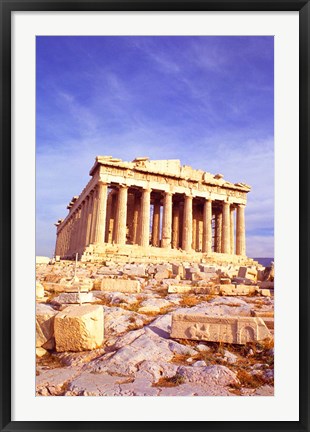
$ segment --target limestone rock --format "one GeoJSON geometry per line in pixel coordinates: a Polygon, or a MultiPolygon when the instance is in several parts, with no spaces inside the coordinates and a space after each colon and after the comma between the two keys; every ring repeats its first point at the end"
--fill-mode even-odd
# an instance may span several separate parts
{"type": "Polygon", "coordinates": [[[87,305],[82,305],[80,306],[69,306],[63,311],[58,313],[55,318],[55,331],[56,349],[58,352],[69,351],[76,351],[91,350],[100,347],[102,344],[104,335],[103,310],[101,306],[87,305]]]}
{"type": "Polygon", "coordinates": [[[241,285],[227,284],[223,284],[225,285],[220,285],[220,291],[221,295],[226,296],[251,295],[250,294],[255,294],[256,287],[254,286],[241,285]]]}
{"type": "Polygon", "coordinates": [[[245,344],[248,342],[254,342],[272,337],[262,318],[256,317],[209,316],[193,312],[189,313],[173,313],[172,318],[171,338],[175,338],[186,339],[203,340],[215,342],[219,342],[241,344],[245,344]]]}
{"type": "Polygon", "coordinates": [[[36,297],[37,299],[41,299],[44,298],[44,288],[42,284],[40,282],[36,281],[36,297]]]}
{"type": "Polygon", "coordinates": [[[62,304],[73,304],[86,303],[90,303],[94,301],[94,298],[92,293],[88,293],[83,292],[79,293],[62,293],[58,296],[53,299],[52,301],[53,303],[62,304]]]}
{"type": "Polygon", "coordinates": [[[103,278],[101,282],[101,291],[118,292],[139,293],[141,290],[141,284],[139,281],[135,280],[125,279],[121,279],[103,278]]]}
{"type": "Polygon", "coordinates": [[[54,310],[51,306],[41,303],[36,305],[36,347],[42,347],[46,349],[53,349],[55,344],[54,339],[54,320],[55,316],[58,312],[54,310]]]}

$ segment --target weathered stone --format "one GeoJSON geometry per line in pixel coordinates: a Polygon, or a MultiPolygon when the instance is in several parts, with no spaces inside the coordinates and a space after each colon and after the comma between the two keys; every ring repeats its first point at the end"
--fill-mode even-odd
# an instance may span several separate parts
{"type": "Polygon", "coordinates": [[[41,357],[42,357],[48,353],[48,351],[41,347],[37,347],[36,350],[36,356],[40,358],[41,357]]]}
{"type": "Polygon", "coordinates": [[[138,293],[141,291],[141,284],[139,281],[135,280],[125,279],[121,279],[103,278],[101,282],[101,291],[116,292],[138,293]]]}
{"type": "Polygon", "coordinates": [[[193,312],[191,313],[173,313],[172,318],[171,338],[202,340],[216,342],[220,342],[240,344],[245,344],[248,342],[255,342],[270,337],[271,335],[262,318],[256,317],[207,316],[193,312]]]}
{"type": "Polygon", "coordinates": [[[261,282],[259,286],[260,286],[261,289],[274,289],[274,282],[272,281],[265,281],[261,282]]]}
{"type": "Polygon", "coordinates": [[[181,279],[184,278],[184,268],[182,264],[172,264],[172,273],[177,276],[180,276],[181,279]]]}
{"type": "Polygon", "coordinates": [[[69,306],[64,311],[60,312],[56,315],[54,325],[55,331],[56,349],[58,352],[91,350],[100,347],[102,344],[104,335],[103,310],[101,306],[87,305],[83,305],[79,306],[69,306]]]}
{"type": "Polygon", "coordinates": [[[164,270],[159,271],[156,273],[155,274],[154,278],[158,281],[165,279],[166,279],[170,278],[171,274],[170,270],[166,269],[162,269],[164,270]]]}
{"type": "Polygon", "coordinates": [[[76,293],[80,291],[81,292],[87,292],[91,290],[93,285],[89,283],[85,284],[78,284],[72,285],[65,283],[59,283],[47,282],[43,281],[42,283],[46,291],[55,292],[55,293],[68,292],[76,293]]]}
{"type": "Polygon", "coordinates": [[[40,282],[36,281],[36,298],[38,299],[42,299],[44,296],[44,288],[42,284],[40,282]]]}
{"type": "Polygon", "coordinates": [[[229,284],[231,285],[220,285],[220,291],[221,295],[226,296],[230,296],[249,295],[255,293],[257,287],[253,286],[239,285],[229,284]]]}
{"type": "Polygon", "coordinates": [[[253,280],[255,283],[257,280],[257,270],[253,268],[250,268],[242,266],[241,268],[240,266],[238,273],[238,277],[243,278],[245,278],[253,280]]]}
{"type": "Polygon", "coordinates": [[[271,295],[271,293],[269,289],[258,289],[257,292],[261,295],[265,297],[270,297],[271,295]]]}
{"type": "Polygon", "coordinates": [[[235,277],[233,278],[232,279],[232,283],[246,285],[253,285],[254,283],[254,281],[250,279],[247,278],[235,277]]]}
{"type": "Polygon", "coordinates": [[[73,293],[75,292],[71,293],[62,293],[58,296],[53,299],[52,301],[53,303],[64,304],[73,304],[86,303],[90,303],[94,301],[93,294],[91,293],[87,293],[83,292],[79,293],[73,293]]]}
{"type": "Polygon", "coordinates": [[[168,289],[168,293],[189,293],[193,292],[193,287],[190,285],[169,285],[168,289]]]}
{"type": "Polygon", "coordinates": [[[54,339],[54,321],[55,315],[59,312],[54,310],[51,306],[41,303],[36,305],[36,327],[37,347],[42,347],[46,349],[53,349],[55,344],[54,339]]]}

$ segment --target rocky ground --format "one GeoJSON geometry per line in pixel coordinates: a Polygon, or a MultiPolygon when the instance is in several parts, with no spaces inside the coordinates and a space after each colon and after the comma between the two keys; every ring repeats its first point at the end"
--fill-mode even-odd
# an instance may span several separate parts
{"type": "MultiPolygon", "coordinates": [[[[264,293],[261,288],[273,288],[273,270],[252,267],[241,277],[239,268],[234,266],[211,266],[185,263],[181,266],[169,264],[120,264],[109,262],[100,264],[88,263],[78,263],[75,270],[75,263],[68,261],[37,265],[37,356],[36,387],[37,395],[51,396],[165,396],[242,395],[246,396],[273,395],[274,359],[273,338],[245,345],[237,345],[186,339],[170,339],[172,313],[191,310],[212,315],[249,316],[273,317],[273,290],[264,293]],[[104,342],[101,347],[90,351],[74,352],[56,352],[52,321],[58,312],[68,307],[68,297],[62,295],[63,285],[75,275],[76,281],[92,290],[88,302],[102,306],[104,313],[104,342]],[[102,291],[102,279],[107,277],[115,279],[134,280],[139,282],[140,292],[102,291]],[[233,282],[250,287],[258,287],[247,295],[224,295],[220,288],[233,282]],[[192,287],[192,291],[180,293],[170,293],[172,286],[192,287]]],[[[273,319],[269,318],[268,327],[273,335],[273,319]]]]}

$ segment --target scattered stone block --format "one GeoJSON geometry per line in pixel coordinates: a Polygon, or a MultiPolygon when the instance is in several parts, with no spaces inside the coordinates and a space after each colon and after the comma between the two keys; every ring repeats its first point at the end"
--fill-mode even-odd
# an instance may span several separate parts
{"type": "Polygon", "coordinates": [[[274,282],[272,281],[265,281],[261,282],[259,286],[260,286],[261,289],[274,289],[274,282]]]}
{"type": "Polygon", "coordinates": [[[62,293],[57,297],[55,297],[52,301],[53,303],[64,304],[73,304],[86,303],[90,303],[94,301],[93,295],[94,294],[90,293],[80,292],[82,293],[62,293]]]}
{"type": "Polygon", "coordinates": [[[141,284],[139,281],[135,280],[125,279],[121,279],[103,278],[101,281],[101,291],[116,292],[138,293],[141,291],[141,284]]]}
{"type": "Polygon", "coordinates": [[[171,273],[168,269],[164,269],[160,271],[156,272],[154,278],[158,281],[165,279],[166,279],[170,278],[171,274],[171,273]]]}
{"type": "Polygon", "coordinates": [[[180,294],[185,293],[189,293],[193,292],[193,287],[189,285],[169,285],[168,289],[168,293],[176,293],[180,294]]]}
{"type": "Polygon", "coordinates": [[[172,273],[177,276],[179,276],[182,280],[184,277],[184,269],[183,265],[177,264],[172,264],[172,273]]]}
{"type": "Polygon", "coordinates": [[[221,277],[220,280],[220,284],[222,285],[226,285],[231,284],[231,279],[228,277],[221,277]]]}
{"type": "Polygon", "coordinates": [[[232,279],[232,283],[246,285],[252,285],[254,284],[254,280],[253,282],[252,280],[248,278],[235,277],[232,279]]]}
{"type": "Polygon", "coordinates": [[[36,281],[36,297],[37,299],[41,299],[44,298],[44,287],[40,282],[36,281]]]}
{"type": "Polygon", "coordinates": [[[216,273],[216,268],[213,266],[203,264],[199,264],[200,271],[208,273],[216,273]]]}
{"type": "Polygon", "coordinates": [[[172,317],[171,338],[182,339],[204,340],[206,341],[239,344],[245,344],[248,342],[256,342],[272,336],[262,318],[254,317],[209,316],[193,312],[191,313],[174,313],[172,317]]]}
{"type": "Polygon", "coordinates": [[[257,281],[257,272],[256,268],[252,268],[241,266],[239,269],[238,273],[238,277],[250,279],[255,282],[257,281]]]}
{"type": "Polygon", "coordinates": [[[42,303],[36,304],[36,347],[42,347],[46,349],[53,349],[55,345],[54,336],[54,319],[58,311],[56,311],[50,306],[42,303]]]}
{"type": "Polygon", "coordinates": [[[268,310],[256,310],[252,309],[251,312],[251,316],[264,317],[274,318],[274,311],[268,310]]]}
{"type": "Polygon", "coordinates": [[[36,356],[38,357],[42,357],[46,354],[47,354],[48,351],[41,347],[37,347],[39,348],[36,348],[36,356]]]}
{"type": "Polygon", "coordinates": [[[266,297],[270,297],[271,295],[271,293],[269,289],[257,289],[257,292],[261,295],[266,297]]]}
{"type": "Polygon", "coordinates": [[[55,332],[56,350],[59,352],[73,351],[75,352],[99,348],[102,344],[104,335],[103,310],[102,306],[89,305],[73,306],[68,306],[64,311],[60,312],[56,315],[54,324],[55,332]]]}
{"type": "Polygon", "coordinates": [[[237,285],[231,284],[227,285],[223,284],[225,285],[220,285],[220,294],[224,296],[229,296],[250,295],[255,293],[257,287],[253,286],[241,285],[237,285]]]}
{"type": "Polygon", "coordinates": [[[56,262],[60,262],[60,257],[61,256],[57,255],[56,254],[55,259],[56,262]]]}

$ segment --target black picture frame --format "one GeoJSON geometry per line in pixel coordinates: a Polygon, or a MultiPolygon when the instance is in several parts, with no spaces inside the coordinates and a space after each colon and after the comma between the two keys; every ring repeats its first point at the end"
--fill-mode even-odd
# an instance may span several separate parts
{"type": "Polygon", "coordinates": [[[120,430],[125,431],[150,429],[163,431],[173,429],[230,431],[235,430],[264,431],[279,430],[306,431],[310,430],[309,423],[309,290],[309,152],[309,86],[310,60],[309,51],[310,11],[309,0],[202,0],[156,1],[130,0],[126,1],[96,0],[92,1],[78,0],[67,1],[55,0],[22,0],[18,1],[0,0],[1,38],[1,143],[0,150],[1,172],[1,198],[0,202],[1,226],[0,237],[1,241],[0,260],[1,289],[0,294],[1,320],[0,344],[1,348],[0,375],[1,431],[46,431],[85,430],[89,431],[106,430],[120,430]],[[233,422],[167,422],[162,421],[154,422],[124,422],[120,421],[110,422],[64,422],[60,421],[50,422],[37,422],[11,421],[11,291],[11,124],[11,13],[15,11],[183,11],[299,11],[300,39],[299,48],[300,85],[299,94],[300,99],[299,127],[300,137],[299,141],[300,193],[300,212],[299,229],[300,259],[299,269],[300,283],[299,324],[300,328],[299,379],[300,420],[295,422],[276,421],[233,422]]]}

